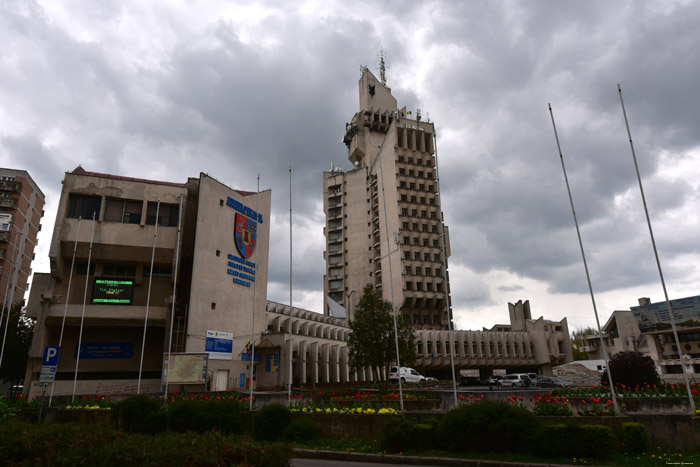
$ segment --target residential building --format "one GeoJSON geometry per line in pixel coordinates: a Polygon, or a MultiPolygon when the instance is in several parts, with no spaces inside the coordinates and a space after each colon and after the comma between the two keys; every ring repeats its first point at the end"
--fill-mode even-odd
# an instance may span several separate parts
{"type": "Polygon", "coordinates": [[[0,168],[0,298],[5,306],[23,301],[32,271],[31,267],[37,242],[37,236],[41,228],[41,221],[45,199],[44,195],[27,171],[4,168],[0,168]]]}
{"type": "MultiPolygon", "coordinates": [[[[680,351],[674,337],[667,302],[651,303],[650,299],[645,297],[638,300],[639,305],[630,307],[630,310],[615,310],[602,329],[602,337],[606,345],[607,353],[611,356],[624,351],[635,351],[645,354],[654,360],[660,375],[666,381],[675,381],[681,379],[682,369],[681,364],[685,365],[687,373],[700,373],[700,295],[670,300],[679,342],[681,346],[680,351]]],[[[582,337],[583,349],[591,359],[603,358],[602,347],[600,343],[600,337],[596,332],[582,337]]]]}

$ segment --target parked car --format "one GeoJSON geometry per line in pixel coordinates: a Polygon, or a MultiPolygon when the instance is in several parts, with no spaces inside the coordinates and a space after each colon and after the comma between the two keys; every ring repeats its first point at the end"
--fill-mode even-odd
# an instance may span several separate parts
{"type": "Polygon", "coordinates": [[[438,380],[437,378],[433,377],[426,377],[425,380],[427,382],[437,382],[438,380]]]}
{"type": "Polygon", "coordinates": [[[400,378],[402,384],[407,382],[410,383],[422,383],[426,379],[415,370],[411,368],[405,367],[400,367],[400,374],[396,367],[395,367],[390,367],[389,380],[393,382],[397,382],[400,378]]]}
{"type": "Polygon", "coordinates": [[[461,376],[460,379],[459,386],[479,386],[481,385],[481,381],[479,377],[473,376],[461,376]]]}
{"type": "Polygon", "coordinates": [[[573,387],[573,383],[560,379],[562,378],[554,377],[541,376],[537,381],[536,386],[542,388],[560,388],[573,387]]]}
{"type": "Polygon", "coordinates": [[[487,384],[491,386],[492,385],[497,385],[499,381],[503,380],[503,376],[499,375],[493,375],[487,379],[487,384]]]}
{"type": "Polygon", "coordinates": [[[532,383],[529,377],[526,373],[518,373],[516,374],[509,374],[504,376],[502,380],[498,381],[497,385],[500,387],[529,387],[532,383]]]}
{"type": "Polygon", "coordinates": [[[528,373],[528,375],[530,379],[533,384],[536,383],[536,382],[540,376],[541,375],[539,375],[535,373],[528,373]]]}

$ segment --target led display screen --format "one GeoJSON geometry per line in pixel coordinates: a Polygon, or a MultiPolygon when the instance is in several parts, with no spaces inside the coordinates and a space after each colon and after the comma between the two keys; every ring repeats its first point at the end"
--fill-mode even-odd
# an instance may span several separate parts
{"type": "Polygon", "coordinates": [[[133,279],[119,279],[95,278],[93,286],[91,303],[96,304],[119,305],[129,305],[132,303],[134,282],[133,279]]]}

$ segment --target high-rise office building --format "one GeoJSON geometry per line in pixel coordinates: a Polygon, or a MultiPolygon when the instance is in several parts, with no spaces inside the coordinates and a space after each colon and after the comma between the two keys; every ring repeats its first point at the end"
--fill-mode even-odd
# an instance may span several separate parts
{"type": "Polygon", "coordinates": [[[0,296],[3,304],[16,303],[22,301],[26,292],[36,245],[38,232],[41,228],[40,222],[43,215],[44,195],[27,172],[23,170],[0,168],[0,296]]]}
{"type": "Polygon", "coordinates": [[[418,329],[447,329],[451,313],[449,294],[449,280],[445,270],[447,263],[443,250],[449,258],[449,234],[441,219],[435,148],[435,130],[432,122],[422,120],[418,109],[413,116],[405,108],[399,109],[389,87],[365,68],[359,82],[360,109],[346,126],[344,141],[348,149],[348,157],[354,168],[348,171],[333,168],[324,174],[324,198],[326,250],[326,274],[324,278],[324,313],[337,315],[335,303],[344,307],[350,320],[366,284],[372,284],[388,302],[392,300],[402,318],[418,329]]]}

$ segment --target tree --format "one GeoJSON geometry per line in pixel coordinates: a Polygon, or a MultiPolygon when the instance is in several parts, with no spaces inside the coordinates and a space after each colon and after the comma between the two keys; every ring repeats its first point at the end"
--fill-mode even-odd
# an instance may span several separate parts
{"type": "MultiPolygon", "coordinates": [[[[650,357],[637,352],[630,351],[626,351],[615,354],[609,359],[609,369],[615,386],[621,385],[630,388],[647,384],[652,385],[660,385],[660,380],[654,362],[650,357]]],[[[606,368],[601,377],[601,385],[609,385],[608,377],[606,368]]]]}
{"type": "MultiPolygon", "coordinates": [[[[10,310],[9,321],[4,348],[2,363],[0,367],[0,378],[6,380],[10,380],[11,385],[17,384],[24,377],[28,361],[28,352],[32,340],[35,323],[35,321],[27,317],[21,301],[12,306],[10,310]]],[[[4,326],[8,315],[4,315],[0,328],[0,340],[5,331],[4,326]]]]}
{"type": "MultiPolygon", "coordinates": [[[[363,368],[369,368],[375,380],[379,383],[380,389],[386,390],[388,386],[388,377],[390,365],[396,361],[396,350],[392,304],[383,300],[380,294],[375,290],[373,286],[368,284],[364,288],[363,293],[355,310],[354,320],[349,324],[352,331],[348,341],[350,363],[353,370],[359,370],[363,368]],[[382,380],[382,369],[385,376],[382,380]]],[[[413,364],[417,358],[416,341],[412,328],[402,319],[397,321],[400,360],[403,367],[413,364]]]]}

